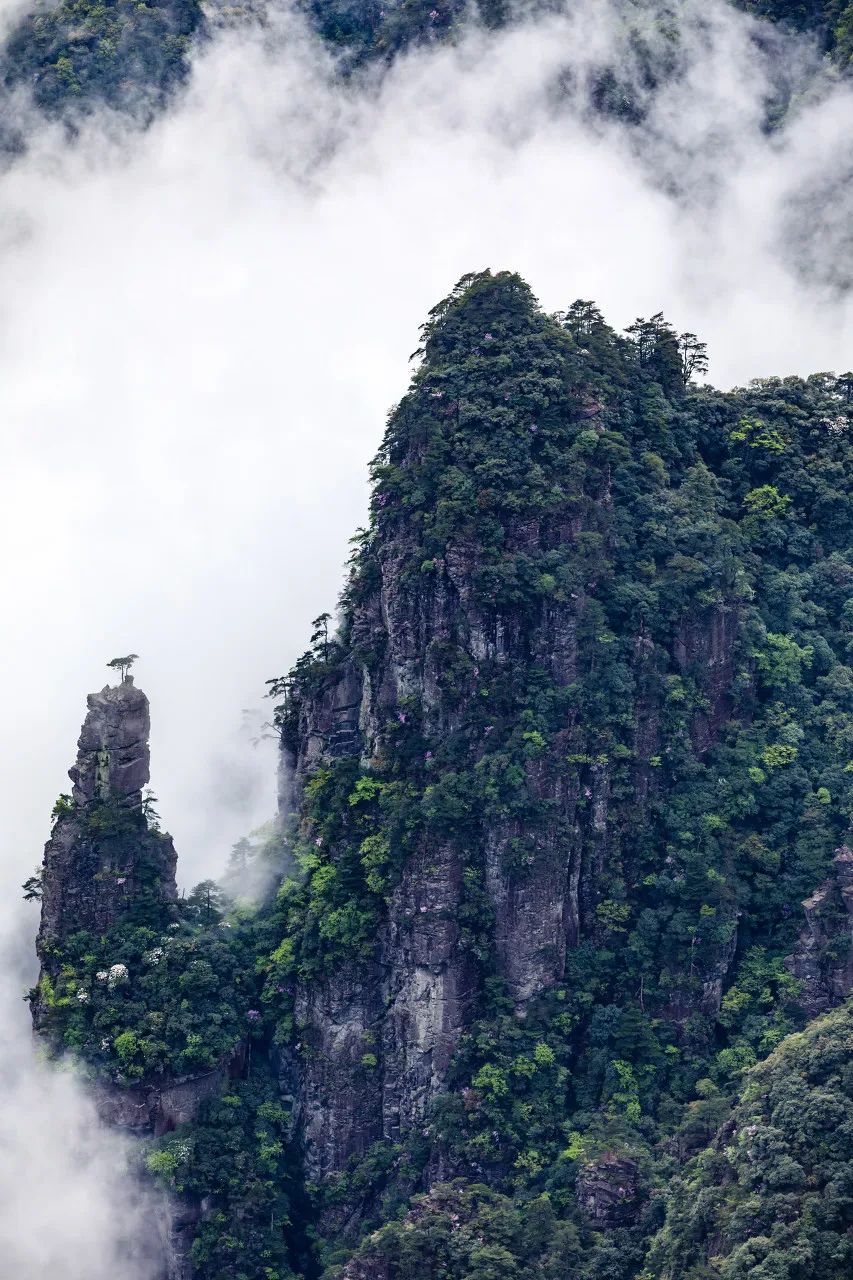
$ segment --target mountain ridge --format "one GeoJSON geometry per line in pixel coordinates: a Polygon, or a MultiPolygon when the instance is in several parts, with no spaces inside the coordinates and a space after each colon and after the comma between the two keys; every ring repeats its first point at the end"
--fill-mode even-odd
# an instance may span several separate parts
{"type": "MultiPolygon", "coordinates": [[[[245,1042],[221,1094],[147,1150],[150,1170],[190,1206],[194,1243],[168,1275],[213,1280],[221,1276],[498,1277],[710,1277],[680,1188],[711,1176],[730,1115],[752,1104],[751,1081],[797,1060],[798,1035],[821,1044],[819,1009],[843,1046],[849,1018],[851,940],[843,853],[851,813],[850,478],[851,375],[761,380],[728,394],[694,383],[705,357],[701,342],[654,315],[617,335],[589,300],[548,317],[517,274],[485,271],[467,276],[428,316],[410,389],[392,412],[372,473],[371,525],[357,536],[336,630],[328,614],[315,620],[311,647],[288,675],[269,682],[289,780],[274,838],[250,855],[272,866],[281,884],[273,901],[252,912],[203,886],[176,908],[172,945],[155,922],[67,940],[46,1041],[82,1057],[121,1090],[210,1067],[245,1042]],[[126,984],[97,984],[98,946],[127,968],[126,984]]],[[[780,1260],[790,1235],[760,1245],[765,1272],[742,1270],[753,1237],[743,1210],[721,1275],[800,1277],[780,1260]]],[[[845,1258],[847,1212],[842,1196],[822,1229],[821,1257],[845,1258]]]]}

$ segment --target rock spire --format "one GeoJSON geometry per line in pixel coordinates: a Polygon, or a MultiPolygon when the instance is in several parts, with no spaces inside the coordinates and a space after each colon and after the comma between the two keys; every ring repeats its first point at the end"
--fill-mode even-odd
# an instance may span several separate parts
{"type": "Polygon", "coordinates": [[[42,912],[37,947],[43,970],[50,972],[52,955],[69,934],[83,930],[101,933],[133,912],[163,912],[176,898],[176,855],[171,837],[150,827],[144,810],[143,791],[149,780],[149,699],[127,676],[119,685],[88,695],[88,711],[79,737],[76,762],[68,772],[73,784],[71,797],[60,797],[54,811],[55,823],[44,854],[42,912]]]}

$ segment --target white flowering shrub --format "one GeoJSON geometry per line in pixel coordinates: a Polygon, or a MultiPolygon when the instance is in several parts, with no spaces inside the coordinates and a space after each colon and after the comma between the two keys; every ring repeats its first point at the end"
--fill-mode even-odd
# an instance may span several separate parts
{"type": "Polygon", "coordinates": [[[128,981],[129,976],[127,966],[123,964],[115,964],[110,967],[108,974],[108,984],[111,989],[128,981]]]}

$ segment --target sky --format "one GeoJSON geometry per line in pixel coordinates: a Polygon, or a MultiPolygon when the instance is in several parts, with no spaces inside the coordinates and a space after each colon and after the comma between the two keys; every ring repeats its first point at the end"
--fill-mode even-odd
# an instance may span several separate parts
{"type": "MultiPolygon", "coordinates": [[[[470,29],[453,49],[434,48],[405,58],[383,80],[347,87],[293,12],[273,11],[264,30],[225,29],[196,57],[189,89],[145,134],[98,117],[72,148],[54,129],[36,130],[30,153],[0,178],[0,400],[3,428],[0,529],[3,541],[0,781],[3,800],[0,937],[6,952],[7,1022],[23,1035],[25,1011],[18,1001],[36,918],[19,901],[18,886],[40,860],[52,803],[67,784],[87,693],[107,682],[106,662],[117,653],[138,652],[136,678],[152,703],[152,780],[164,826],[174,834],[183,884],[220,872],[233,842],[273,813],[275,784],[274,744],[245,729],[265,719],[264,681],[285,672],[306,645],[312,617],[335,605],[351,535],[366,518],[366,464],[379,444],[387,411],[405,390],[420,323],[463,273],[486,268],[519,270],[549,311],[592,297],[617,329],[659,310],[709,343],[712,381],[723,388],[760,376],[849,368],[853,361],[853,303],[839,285],[839,266],[850,272],[851,185],[838,182],[853,158],[853,95],[838,84],[802,96],[784,129],[768,137],[761,124],[774,83],[797,82],[817,58],[811,47],[773,35],[756,48],[750,22],[714,0],[681,4],[684,74],[656,97],[642,129],[591,119],[571,92],[605,59],[634,74],[615,0],[583,1],[499,35],[470,29]]],[[[78,1135],[89,1132],[72,1082],[48,1078],[43,1143],[58,1109],[78,1135]]],[[[96,1189],[109,1183],[115,1150],[80,1155],[96,1189]]],[[[57,1274],[36,1256],[21,1266],[23,1280],[57,1274]]]]}

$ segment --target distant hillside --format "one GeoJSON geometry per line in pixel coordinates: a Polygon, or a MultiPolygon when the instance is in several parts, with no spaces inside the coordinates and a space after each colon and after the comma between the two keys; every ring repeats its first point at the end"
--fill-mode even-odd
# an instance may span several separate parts
{"type": "MultiPolygon", "coordinates": [[[[239,25],[257,21],[255,5],[206,8],[197,0],[111,0],[64,0],[38,4],[11,29],[0,62],[0,77],[7,89],[28,91],[41,112],[71,120],[103,103],[146,123],[187,79],[193,45],[204,41],[221,21],[239,25]]],[[[522,20],[528,12],[502,0],[364,0],[303,0],[304,11],[321,38],[341,55],[342,72],[351,73],[364,63],[391,60],[400,52],[415,45],[452,39],[462,23],[472,18],[491,28],[522,20]]],[[[737,7],[791,29],[814,34],[838,71],[845,70],[853,58],[853,5],[840,0],[737,0],[737,7]]],[[[630,114],[640,108],[627,88],[619,85],[618,69],[604,67],[592,100],[597,109],[630,114]]],[[[649,52],[649,84],[674,72],[678,58],[649,52]]],[[[625,20],[642,32],[647,23],[649,6],[625,0],[625,20]]],[[[656,4],[660,27],[677,44],[678,22],[672,20],[672,6],[656,4]]],[[[7,124],[7,146],[23,142],[7,124]]]]}

